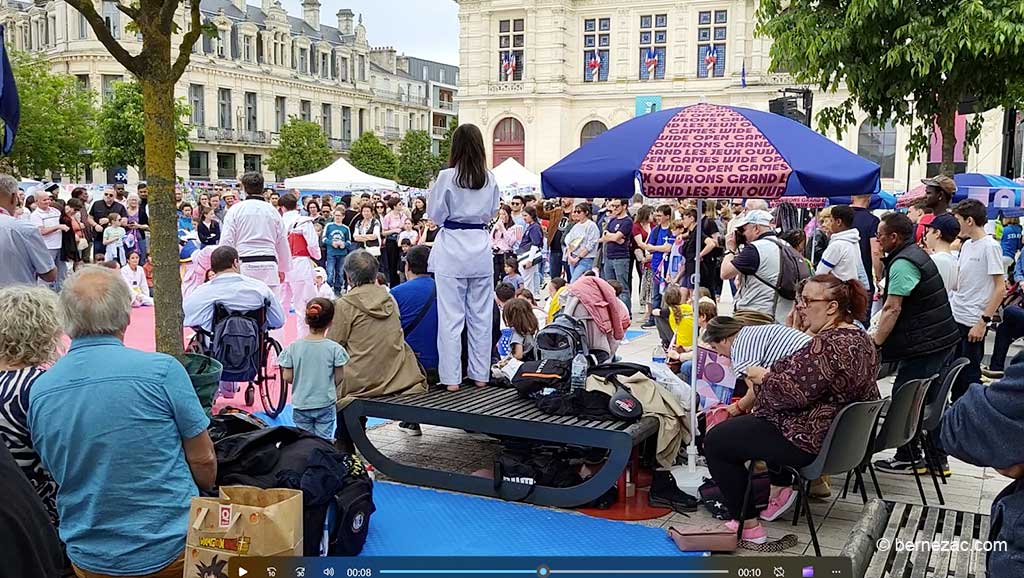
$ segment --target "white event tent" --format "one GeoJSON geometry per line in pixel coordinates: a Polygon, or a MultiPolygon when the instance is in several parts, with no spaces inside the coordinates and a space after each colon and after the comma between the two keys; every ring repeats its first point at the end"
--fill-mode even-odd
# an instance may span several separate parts
{"type": "Polygon", "coordinates": [[[541,181],[540,176],[531,172],[520,164],[513,158],[510,157],[491,170],[497,185],[502,192],[518,192],[539,191],[541,186],[541,181]]]}
{"type": "Polygon", "coordinates": [[[361,190],[397,190],[397,183],[393,180],[376,177],[365,173],[352,166],[344,157],[339,157],[333,164],[319,171],[307,175],[285,179],[284,184],[287,189],[293,188],[305,191],[318,191],[345,192],[361,190]]]}

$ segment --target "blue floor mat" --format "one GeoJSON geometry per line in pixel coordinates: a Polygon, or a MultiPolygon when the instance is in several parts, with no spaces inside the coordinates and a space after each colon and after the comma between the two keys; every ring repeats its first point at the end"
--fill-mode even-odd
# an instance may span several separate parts
{"type": "Polygon", "coordinates": [[[630,341],[641,338],[647,334],[647,331],[635,330],[630,329],[625,332],[625,340],[630,341]]]}
{"type": "MultiPolygon", "coordinates": [[[[263,420],[270,426],[294,426],[293,409],[292,405],[288,404],[276,418],[271,418],[263,412],[255,412],[253,415],[263,420]]],[[[376,418],[369,418],[367,422],[367,428],[379,426],[390,422],[391,420],[376,418]]]]}
{"type": "Polygon", "coordinates": [[[574,513],[492,499],[382,482],[374,486],[374,499],[377,509],[372,518],[369,536],[361,555],[368,556],[669,556],[688,555],[679,551],[663,529],[596,518],[574,513]]]}

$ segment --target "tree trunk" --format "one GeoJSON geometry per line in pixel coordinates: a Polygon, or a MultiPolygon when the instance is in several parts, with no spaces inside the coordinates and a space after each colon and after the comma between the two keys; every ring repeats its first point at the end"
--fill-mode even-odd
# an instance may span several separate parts
{"type": "Polygon", "coordinates": [[[954,158],[956,143],[956,136],[955,132],[957,108],[955,101],[952,106],[947,108],[941,113],[937,119],[937,123],[942,140],[942,153],[940,169],[941,174],[952,177],[955,173],[954,158]]]}
{"type": "Polygon", "coordinates": [[[174,200],[175,176],[174,83],[170,81],[141,78],[145,118],[144,126],[146,169],[149,198],[151,232],[150,251],[153,264],[153,279],[155,288],[156,350],[179,357],[183,351],[183,319],[176,209],[174,200]]]}

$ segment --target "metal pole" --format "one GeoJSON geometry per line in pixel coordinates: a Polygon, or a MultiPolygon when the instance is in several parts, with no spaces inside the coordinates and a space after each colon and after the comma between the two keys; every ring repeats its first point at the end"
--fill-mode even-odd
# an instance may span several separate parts
{"type": "Polygon", "coordinates": [[[1004,121],[1003,134],[1004,138],[1003,147],[1003,154],[1001,172],[1004,177],[1010,178],[1014,178],[1015,168],[1015,157],[1016,122],[1017,110],[1014,108],[1006,108],[1004,115],[1004,121]]]}
{"type": "Polygon", "coordinates": [[[908,155],[907,164],[907,175],[906,179],[905,192],[910,192],[912,162],[909,147],[910,138],[913,132],[913,126],[914,102],[911,100],[910,111],[910,125],[908,128],[908,147],[904,147],[908,155]]]}
{"type": "Polygon", "coordinates": [[[698,324],[700,292],[700,257],[702,245],[701,238],[704,213],[703,207],[704,201],[701,197],[697,200],[697,223],[695,229],[696,240],[694,257],[695,261],[692,296],[692,318],[693,322],[691,378],[690,383],[690,423],[691,441],[687,448],[688,470],[692,473],[696,472],[696,466],[697,450],[695,441],[697,433],[697,397],[696,393],[698,368],[697,355],[699,332],[698,324]]]}
{"type": "Polygon", "coordinates": [[[814,225],[811,230],[812,240],[812,244],[810,258],[812,264],[816,267],[818,263],[814,263],[816,252],[816,242],[817,238],[816,233],[818,229],[819,225],[818,217],[820,214],[820,210],[814,217],[814,225]]]}

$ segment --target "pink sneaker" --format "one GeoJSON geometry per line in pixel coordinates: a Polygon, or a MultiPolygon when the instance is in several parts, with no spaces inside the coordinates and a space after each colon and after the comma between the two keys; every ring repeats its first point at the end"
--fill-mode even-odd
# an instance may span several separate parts
{"type": "MultiPolygon", "coordinates": [[[[762,525],[758,524],[757,526],[749,528],[744,528],[742,535],[742,540],[756,544],[764,544],[768,541],[766,530],[762,525]]],[[[739,528],[739,521],[732,520],[725,523],[727,528],[734,532],[739,528]]]]}
{"type": "Polygon", "coordinates": [[[788,487],[782,489],[776,497],[770,501],[767,507],[760,514],[760,519],[766,521],[773,521],[777,519],[795,504],[797,499],[797,494],[792,488],[788,487]]]}

